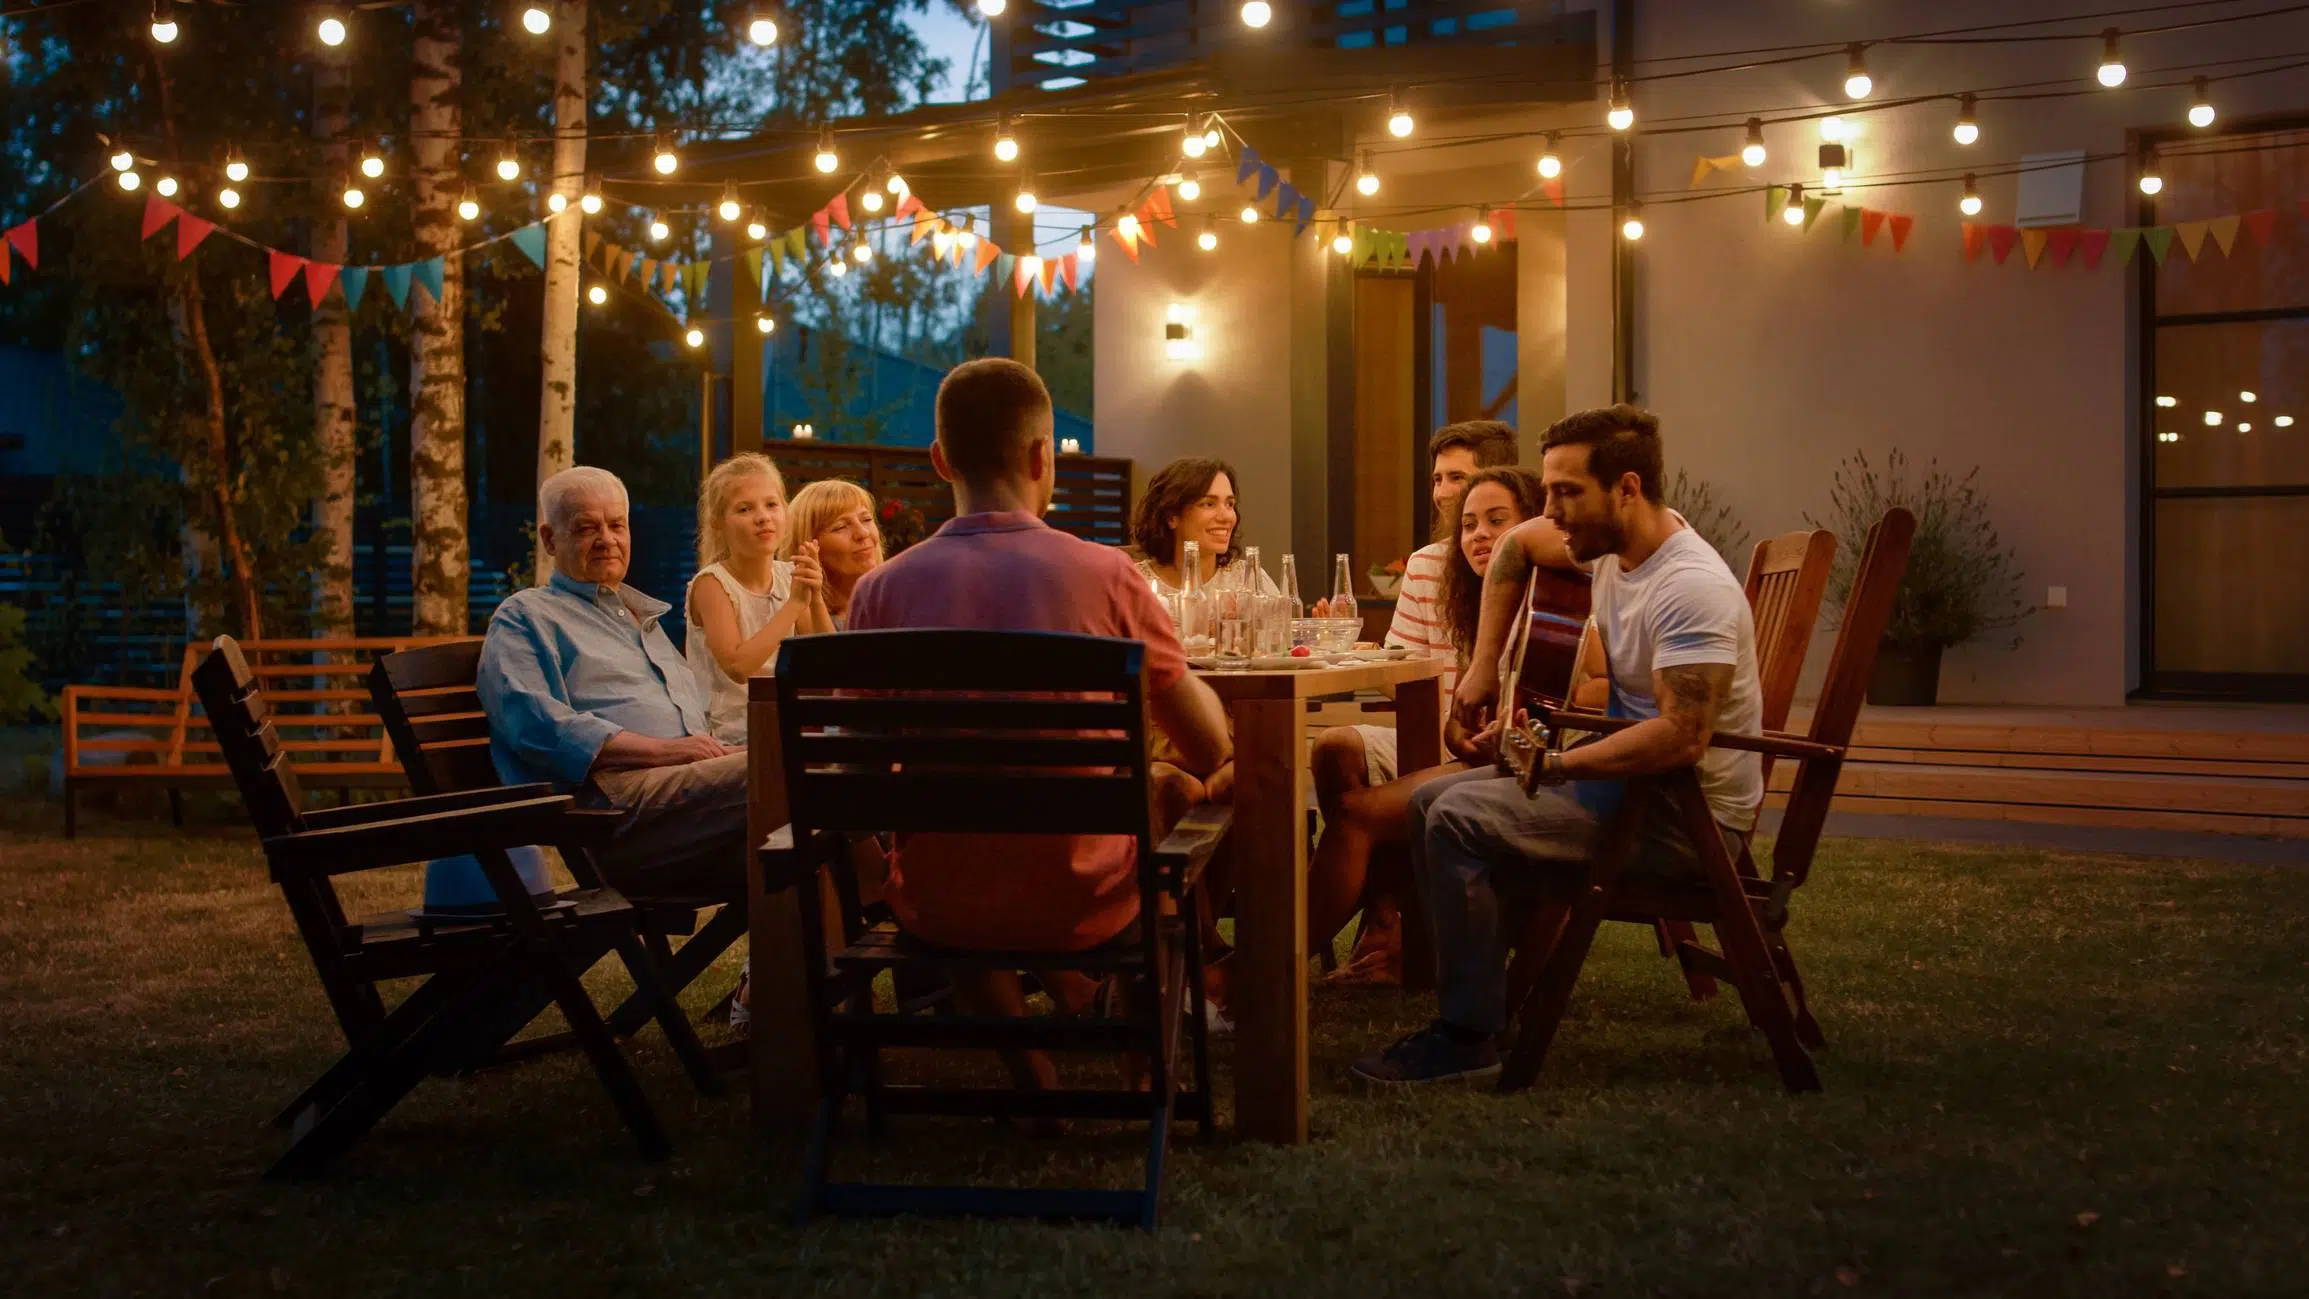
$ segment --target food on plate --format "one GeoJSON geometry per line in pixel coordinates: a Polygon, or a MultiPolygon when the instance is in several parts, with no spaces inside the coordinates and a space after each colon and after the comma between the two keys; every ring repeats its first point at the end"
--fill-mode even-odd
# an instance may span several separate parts
{"type": "Polygon", "coordinates": [[[1292,657],[1301,658],[1311,657],[1313,652],[1310,646],[1303,645],[1293,647],[1290,653],[1292,657]]]}

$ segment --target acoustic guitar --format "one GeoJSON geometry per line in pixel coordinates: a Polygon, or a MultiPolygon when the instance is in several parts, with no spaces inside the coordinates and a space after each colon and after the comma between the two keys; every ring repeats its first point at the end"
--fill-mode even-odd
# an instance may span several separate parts
{"type": "Polygon", "coordinates": [[[1510,724],[1505,730],[1498,758],[1500,769],[1520,775],[1527,766],[1534,737],[1511,724],[1516,709],[1532,712],[1566,705],[1576,670],[1586,622],[1592,607],[1592,582],[1585,572],[1536,567],[1527,583],[1525,596],[1501,659],[1499,697],[1510,724]]]}

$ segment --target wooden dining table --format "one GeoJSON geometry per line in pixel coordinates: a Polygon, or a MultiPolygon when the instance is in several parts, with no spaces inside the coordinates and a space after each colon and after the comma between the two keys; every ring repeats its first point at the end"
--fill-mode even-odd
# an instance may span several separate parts
{"type": "MultiPolygon", "coordinates": [[[[1234,824],[1229,839],[1238,881],[1229,1011],[1235,1023],[1235,1125],[1240,1135],[1288,1145],[1307,1141],[1309,1091],[1307,881],[1309,845],[1305,822],[1311,778],[1305,721],[1311,701],[1364,691],[1393,690],[1401,770],[1412,771],[1440,764],[1443,660],[1414,658],[1298,670],[1197,672],[1227,707],[1235,740],[1234,824]]],[[[804,1131],[816,1106],[818,1069],[811,1031],[801,925],[827,923],[828,916],[805,917],[797,889],[766,890],[757,862],[750,867],[750,943],[752,966],[751,1090],[755,1123],[766,1135],[792,1137],[804,1131]]],[[[762,844],[788,821],[778,737],[775,681],[757,676],[749,682],[749,836],[762,844]]]]}

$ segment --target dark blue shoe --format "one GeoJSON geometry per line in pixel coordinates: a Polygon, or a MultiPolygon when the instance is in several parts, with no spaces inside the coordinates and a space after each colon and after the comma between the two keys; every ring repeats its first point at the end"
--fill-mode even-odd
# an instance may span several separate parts
{"type": "Polygon", "coordinates": [[[1454,1034],[1439,1020],[1426,1028],[1403,1037],[1377,1055],[1354,1063],[1352,1073],[1365,1081],[1386,1084],[1408,1084],[1481,1080],[1496,1076],[1502,1067],[1497,1046],[1488,1036],[1470,1044],[1454,1034]]]}

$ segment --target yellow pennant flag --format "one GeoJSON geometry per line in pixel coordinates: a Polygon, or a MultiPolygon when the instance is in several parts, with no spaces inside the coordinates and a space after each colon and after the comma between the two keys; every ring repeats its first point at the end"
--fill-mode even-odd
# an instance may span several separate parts
{"type": "Polygon", "coordinates": [[[2201,220],[2189,222],[2178,222],[2174,224],[2176,235],[2184,250],[2193,262],[2197,259],[2209,229],[2210,222],[2201,220]]]}
{"type": "Polygon", "coordinates": [[[2208,224],[2211,236],[2224,257],[2230,255],[2241,224],[2241,218],[2235,214],[2211,220],[2208,224]]]}
{"type": "Polygon", "coordinates": [[[1717,156],[1695,156],[1693,175],[1689,187],[1695,188],[1702,184],[1714,171],[1728,171],[1742,162],[1741,155],[1736,154],[1717,156]]]}
{"type": "Polygon", "coordinates": [[[2020,234],[2027,266],[2032,269],[2037,266],[2049,240],[2049,231],[2042,229],[2023,229],[2020,234]]]}

